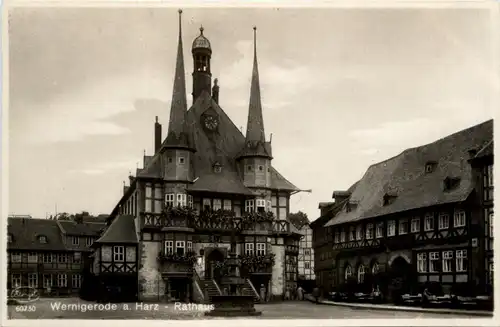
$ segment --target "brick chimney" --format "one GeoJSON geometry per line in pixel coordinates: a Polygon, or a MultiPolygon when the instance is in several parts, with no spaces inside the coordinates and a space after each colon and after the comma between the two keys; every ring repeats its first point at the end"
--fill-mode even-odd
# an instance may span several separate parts
{"type": "Polygon", "coordinates": [[[216,77],[214,80],[214,86],[212,88],[212,97],[217,104],[219,103],[219,91],[218,80],[216,77]]]}
{"type": "Polygon", "coordinates": [[[156,153],[160,150],[162,142],[161,140],[162,130],[162,126],[158,121],[158,116],[156,116],[155,119],[156,119],[155,123],[154,132],[155,142],[155,146],[154,148],[156,153]]]}

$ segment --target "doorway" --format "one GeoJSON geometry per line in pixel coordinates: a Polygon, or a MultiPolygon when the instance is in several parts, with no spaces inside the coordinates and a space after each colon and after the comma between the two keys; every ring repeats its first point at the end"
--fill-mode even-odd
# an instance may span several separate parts
{"type": "Polygon", "coordinates": [[[216,265],[217,262],[223,262],[225,258],[224,255],[221,250],[217,249],[213,249],[208,255],[205,261],[205,279],[214,279],[218,282],[219,282],[222,276],[222,272],[220,267],[219,269],[216,265]]]}

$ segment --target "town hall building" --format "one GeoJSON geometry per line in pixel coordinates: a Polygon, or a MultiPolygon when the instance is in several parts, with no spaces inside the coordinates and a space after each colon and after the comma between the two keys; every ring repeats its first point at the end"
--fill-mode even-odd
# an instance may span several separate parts
{"type": "Polygon", "coordinates": [[[105,293],[123,298],[136,296],[137,300],[209,302],[212,295],[225,294],[219,281],[226,273],[226,262],[232,237],[236,239],[236,250],[241,262],[240,272],[246,283],[243,292],[260,300],[283,297],[286,288],[296,288],[298,275],[297,261],[301,234],[287,219],[290,207],[290,197],[301,190],[282,176],[272,164],[273,157],[271,140],[266,140],[261,99],[256,44],[256,30],[254,26],[254,56],[246,134],[242,133],[219,105],[219,86],[211,71],[212,47],[202,28],[192,44],[193,69],[192,104],[188,111],[182,39],[181,14],[179,10],[179,33],[173,89],[167,136],[162,140],[162,127],[157,118],[154,124],[154,153],[143,157],[143,168],[137,169],[136,176],[129,176],[130,184],[124,187],[124,193],[110,215],[107,229],[95,243],[91,273],[98,278],[105,293]]]}

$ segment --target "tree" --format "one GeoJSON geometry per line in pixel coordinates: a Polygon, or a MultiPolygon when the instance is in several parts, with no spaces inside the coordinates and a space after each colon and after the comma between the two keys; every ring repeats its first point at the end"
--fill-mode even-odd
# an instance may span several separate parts
{"type": "Polygon", "coordinates": [[[293,225],[299,229],[303,227],[304,225],[309,224],[309,220],[307,214],[306,214],[301,211],[296,212],[298,213],[290,213],[288,217],[288,219],[293,225]]]}

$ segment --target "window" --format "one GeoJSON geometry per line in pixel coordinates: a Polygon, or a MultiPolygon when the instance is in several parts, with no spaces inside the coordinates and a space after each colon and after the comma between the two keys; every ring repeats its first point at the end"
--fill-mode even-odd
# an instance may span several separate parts
{"type": "Polygon", "coordinates": [[[258,168],[258,170],[262,172],[263,170],[264,172],[264,167],[261,165],[259,165],[258,168]]]}
{"type": "Polygon", "coordinates": [[[484,170],[484,182],[483,180],[484,188],[484,200],[487,201],[493,200],[493,187],[494,183],[493,178],[493,165],[488,165],[484,170]]]}
{"type": "Polygon", "coordinates": [[[186,249],[187,253],[192,253],[193,251],[193,245],[192,241],[187,241],[186,245],[187,245],[186,249]]]}
{"type": "Polygon", "coordinates": [[[373,237],[374,232],[373,229],[373,224],[367,224],[366,228],[366,232],[365,235],[366,239],[372,239],[373,237]]]}
{"type": "Polygon", "coordinates": [[[340,242],[340,232],[338,231],[336,231],[334,235],[334,243],[336,244],[340,242]]]}
{"type": "Polygon", "coordinates": [[[21,274],[12,274],[11,279],[12,288],[13,287],[20,287],[21,285],[21,274]]]}
{"type": "Polygon", "coordinates": [[[351,226],[350,229],[350,239],[348,240],[353,241],[356,239],[356,230],[354,226],[351,226]]]}
{"type": "Polygon", "coordinates": [[[155,197],[156,199],[160,199],[160,201],[163,197],[163,190],[161,185],[160,184],[156,184],[158,185],[155,185],[155,190],[154,188],[155,193],[155,197]]]}
{"type": "Polygon", "coordinates": [[[211,200],[209,199],[203,199],[203,210],[210,210],[211,208],[211,200]]]}
{"type": "Polygon", "coordinates": [[[493,237],[494,235],[494,212],[490,211],[492,212],[489,212],[488,217],[489,234],[489,237],[493,237]]]}
{"type": "Polygon", "coordinates": [[[53,282],[52,279],[52,275],[50,274],[44,274],[43,277],[43,287],[45,288],[52,287],[53,282]]]}
{"type": "Polygon", "coordinates": [[[52,254],[44,253],[43,256],[43,263],[52,263],[52,254]]]}
{"type": "Polygon", "coordinates": [[[116,261],[124,261],[124,246],[113,246],[113,260],[116,261]]]}
{"type": "Polygon", "coordinates": [[[178,162],[180,165],[184,165],[185,162],[185,158],[184,157],[180,157],[178,158],[178,162]]]}
{"type": "Polygon", "coordinates": [[[413,218],[411,221],[411,232],[414,233],[419,232],[420,230],[420,219],[418,218],[413,218]]]}
{"type": "Polygon", "coordinates": [[[11,255],[11,262],[16,263],[20,263],[22,261],[22,257],[21,253],[17,252],[12,252],[11,255]]]}
{"type": "Polygon", "coordinates": [[[151,198],[152,196],[152,186],[149,184],[146,185],[145,193],[145,197],[147,198],[151,198]]]}
{"type": "Polygon", "coordinates": [[[231,211],[232,209],[232,205],[231,200],[224,200],[223,202],[223,206],[224,210],[231,211]]]}
{"type": "Polygon", "coordinates": [[[12,243],[12,241],[13,239],[11,234],[8,234],[8,243],[12,243]]]}
{"type": "Polygon", "coordinates": [[[39,242],[43,244],[46,244],[47,243],[47,239],[46,236],[42,236],[44,235],[40,236],[39,237],[39,242]]]}
{"type": "Polygon", "coordinates": [[[187,195],[188,206],[189,208],[193,208],[193,202],[194,204],[193,197],[192,195],[191,195],[187,195]]]}
{"type": "Polygon", "coordinates": [[[399,234],[402,235],[407,234],[408,232],[408,221],[407,219],[403,219],[399,221],[399,234]]]}
{"type": "Polygon", "coordinates": [[[222,208],[222,204],[220,199],[213,199],[213,210],[221,210],[222,208]]]}
{"type": "Polygon", "coordinates": [[[384,227],[383,223],[379,223],[377,224],[376,233],[376,237],[378,238],[382,238],[384,233],[383,234],[384,227]]]}
{"type": "Polygon", "coordinates": [[[442,271],[445,272],[452,272],[452,267],[453,251],[445,251],[443,252],[442,265],[442,271]]]}
{"type": "Polygon", "coordinates": [[[426,173],[430,173],[434,171],[435,167],[437,166],[437,162],[429,161],[431,162],[427,162],[425,166],[425,171],[426,173]]]}
{"type": "Polygon", "coordinates": [[[245,212],[253,212],[254,210],[254,200],[245,200],[245,212]]]}
{"type": "Polygon", "coordinates": [[[438,222],[438,226],[440,230],[447,229],[449,228],[449,215],[446,213],[442,213],[439,215],[438,222]]]}
{"type": "Polygon", "coordinates": [[[425,220],[424,229],[426,231],[433,231],[434,229],[434,218],[432,214],[428,214],[425,216],[425,220]]]}
{"type": "Polygon", "coordinates": [[[308,261],[306,262],[304,262],[304,268],[306,269],[310,269],[310,262],[308,261]]]}
{"type": "Polygon", "coordinates": [[[264,212],[266,207],[266,203],[265,199],[257,199],[256,202],[256,207],[258,212],[264,212]]]}
{"type": "Polygon", "coordinates": [[[427,272],[427,254],[425,253],[421,253],[417,254],[417,271],[421,273],[423,273],[427,272]]]}
{"type": "Polygon", "coordinates": [[[304,255],[309,256],[311,255],[311,249],[304,249],[304,255]]]}
{"type": "Polygon", "coordinates": [[[253,165],[247,165],[247,172],[251,172],[253,167],[251,166],[253,165]]]}
{"type": "Polygon", "coordinates": [[[439,270],[439,252],[430,252],[429,268],[429,272],[438,272],[439,270]]]}
{"type": "Polygon", "coordinates": [[[186,194],[177,194],[177,206],[184,207],[186,206],[187,196],[186,194]]]}
{"type": "Polygon", "coordinates": [[[396,232],[396,225],[395,220],[390,220],[388,221],[387,230],[387,236],[390,237],[390,236],[394,236],[396,232]]]}
{"type": "Polygon", "coordinates": [[[58,257],[58,262],[61,263],[67,263],[68,261],[68,259],[67,254],[59,254],[58,257]]]}
{"type": "Polygon", "coordinates": [[[256,253],[258,256],[262,256],[266,254],[266,244],[264,243],[257,243],[256,245],[257,251],[256,249],[256,253]]]}
{"type": "Polygon", "coordinates": [[[72,245],[79,245],[79,237],[72,237],[72,245]]]}
{"type": "Polygon", "coordinates": [[[65,274],[58,274],[57,277],[57,283],[58,287],[67,287],[67,275],[65,274]]]}
{"type": "Polygon", "coordinates": [[[219,164],[215,164],[214,167],[214,172],[217,173],[221,173],[222,169],[222,166],[219,164]]]}
{"type": "Polygon", "coordinates": [[[36,263],[38,260],[38,254],[35,252],[32,252],[28,253],[28,262],[32,263],[36,263]]]}
{"type": "Polygon", "coordinates": [[[456,210],[454,213],[454,227],[464,227],[466,224],[466,216],[465,211],[461,210],[456,210]]]}
{"type": "Polygon", "coordinates": [[[491,261],[488,264],[488,281],[490,285],[492,285],[494,281],[494,263],[495,262],[491,261]]]}
{"type": "Polygon", "coordinates": [[[359,225],[358,227],[357,225],[356,232],[356,240],[362,240],[363,238],[363,229],[361,225],[359,225]]]}
{"type": "Polygon", "coordinates": [[[93,243],[93,238],[91,237],[87,237],[86,240],[86,244],[87,246],[91,246],[93,243]]]}
{"type": "Polygon", "coordinates": [[[346,266],[345,271],[345,280],[348,280],[352,275],[352,271],[351,266],[347,265],[349,266],[346,266]]]}
{"type": "Polygon", "coordinates": [[[254,243],[245,243],[245,254],[248,255],[253,255],[254,253],[254,243]]]}
{"type": "Polygon", "coordinates": [[[79,252],[75,252],[73,258],[73,262],[75,263],[79,263],[81,260],[81,253],[79,252]]]}
{"type": "Polygon", "coordinates": [[[185,241],[176,241],[176,254],[179,255],[184,255],[185,253],[185,241]]]}
{"type": "Polygon", "coordinates": [[[81,287],[81,275],[77,274],[76,275],[72,275],[72,288],[76,288],[77,289],[81,287]]]}
{"type": "Polygon", "coordinates": [[[173,243],[173,241],[165,241],[165,254],[170,255],[168,254],[173,254],[174,250],[173,243]]]}
{"type": "Polygon", "coordinates": [[[165,207],[172,207],[174,206],[175,194],[169,193],[171,194],[165,194],[165,207]]]}
{"type": "Polygon", "coordinates": [[[340,242],[343,243],[346,241],[346,235],[345,230],[342,230],[340,233],[340,242]]]}
{"type": "Polygon", "coordinates": [[[456,271],[459,272],[466,272],[467,270],[468,263],[467,258],[467,250],[457,250],[456,253],[456,271]]]}
{"type": "Polygon", "coordinates": [[[29,273],[28,276],[28,286],[34,288],[38,288],[38,277],[37,273],[29,273]]]}
{"type": "Polygon", "coordinates": [[[379,264],[376,262],[375,262],[372,267],[372,274],[374,275],[378,273],[379,271],[379,264]]]}
{"type": "Polygon", "coordinates": [[[362,265],[361,264],[358,268],[358,283],[360,283],[360,284],[364,282],[365,272],[365,267],[362,265]]]}

